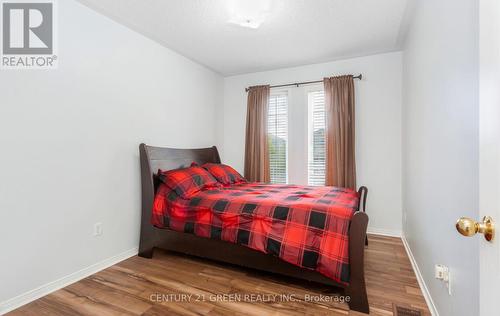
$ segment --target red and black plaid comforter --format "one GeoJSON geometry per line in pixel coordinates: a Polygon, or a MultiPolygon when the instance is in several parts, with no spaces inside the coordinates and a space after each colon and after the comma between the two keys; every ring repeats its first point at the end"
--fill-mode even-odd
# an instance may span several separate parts
{"type": "Polygon", "coordinates": [[[194,234],[198,236],[222,240],[243,245],[262,252],[275,255],[287,262],[301,267],[315,270],[341,284],[349,284],[348,228],[358,202],[358,193],[352,190],[333,187],[310,187],[291,185],[266,185],[255,183],[245,183],[223,188],[201,191],[188,200],[180,198],[176,193],[165,185],[160,186],[155,198],[152,216],[152,222],[156,227],[194,234]]]}

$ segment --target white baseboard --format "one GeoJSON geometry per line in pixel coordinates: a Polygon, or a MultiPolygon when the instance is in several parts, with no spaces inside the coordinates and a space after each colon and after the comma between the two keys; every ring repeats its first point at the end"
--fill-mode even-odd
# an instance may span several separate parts
{"type": "Polygon", "coordinates": [[[380,235],[385,236],[402,238],[402,232],[399,230],[382,229],[378,228],[368,227],[367,229],[367,233],[370,234],[380,235]]]}
{"type": "Polygon", "coordinates": [[[59,279],[46,284],[8,300],[0,303],[0,316],[22,306],[35,300],[78,281],[100,271],[137,254],[138,252],[138,246],[112,257],[70,274],[59,279]]]}
{"type": "Polygon", "coordinates": [[[401,238],[414,271],[421,290],[430,311],[433,316],[439,316],[439,314],[431,296],[427,286],[424,280],[417,263],[413,255],[410,247],[404,235],[402,235],[401,238]]]}

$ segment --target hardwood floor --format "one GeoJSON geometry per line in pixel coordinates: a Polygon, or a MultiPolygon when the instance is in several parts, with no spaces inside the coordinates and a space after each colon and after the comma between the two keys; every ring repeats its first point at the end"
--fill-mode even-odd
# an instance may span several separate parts
{"type": "MultiPolygon", "coordinates": [[[[157,250],[153,259],[149,260],[135,256],[111,267],[24,306],[8,314],[12,316],[21,315],[152,315],[331,315],[366,315],[349,310],[346,303],[335,301],[326,302],[325,298],[341,298],[342,292],[323,286],[236,267],[163,251],[157,250]],[[312,299],[322,300],[314,303],[312,299]]],[[[400,239],[370,235],[365,261],[367,290],[372,315],[393,315],[393,303],[414,307],[422,310],[423,315],[430,315],[408,258],[400,239]]]]}

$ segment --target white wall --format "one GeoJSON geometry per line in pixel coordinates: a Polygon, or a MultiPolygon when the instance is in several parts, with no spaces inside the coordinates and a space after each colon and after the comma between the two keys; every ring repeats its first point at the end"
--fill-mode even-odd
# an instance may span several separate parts
{"type": "Polygon", "coordinates": [[[415,16],[409,31],[404,51],[403,164],[404,211],[405,215],[404,233],[440,315],[479,315],[479,274],[478,247],[479,238],[464,238],[455,231],[454,222],[461,216],[478,217],[478,1],[468,0],[417,1],[415,16]],[[434,267],[436,263],[448,265],[450,269],[452,295],[450,296],[444,284],[434,278],[434,267]]]}
{"type": "Polygon", "coordinates": [[[59,1],[59,69],[47,71],[0,71],[0,143],[1,147],[0,166],[0,303],[8,299],[122,252],[138,246],[140,215],[140,189],[138,147],[140,142],[164,146],[185,147],[212,146],[215,141],[215,106],[221,96],[222,80],[217,74],[92,11],[76,1],[59,1]],[[95,222],[103,222],[104,235],[98,238],[92,237],[95,222]]]}
{"type": "MultiPolygon", "coordinates": [[[[372,231],[395,233],[401,232],[401,212],[402,206],[401,193],[401,59],[401,53],[397,52],[332,62],[228,77],[224,78],[224,107],[219,107],[217,116],[219,120],[217,134],[218,143],[221,148],[221,156],[223,161],[243,171],[246,109],[246,96],[245,87],[258,84],[273,84],[317,80],[327,76],[342,74],[363,74],[363,80],[355,82],[356,94],[356,143],[358,185],[366,185],[369,189],[368,202],[369,226],[372,231]]],[[[293,132],[302,128],[296,120],[291,119],[289,128],[290,137],[299,137],[293,132]]],[[[291,88],[292,99],[297,100],[294,95],[301,95],[298,88],[291,88]]],[[[288,154],[300,155],[300,152],[288,154]]]]}

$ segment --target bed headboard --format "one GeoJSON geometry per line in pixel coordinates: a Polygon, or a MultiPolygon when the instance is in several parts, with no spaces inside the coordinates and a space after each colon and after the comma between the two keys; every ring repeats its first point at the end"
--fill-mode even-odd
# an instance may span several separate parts
{"type": "Polygon", "coordinates": [[[217,148],[214,146],[209,148],[191,149],[186,149],[166,148],[150,146],[142,143],[139,147],[140,151],[141,173],[141,177],[143,193],[143,199],[145,194],[150,195],[155,193],[158,185],[156,177],[156,174],[159,169],[168,170],[189,167],[193,161],[201,165],[208,162],[215,163],[220,163],[220,159],[217,148]]]}
{"type": "MultiPolygon", "coordinates": [[[[209,148],[191,149],[186,149],[166,148],[150,146],[141,143],[139,147],[140,155],[141,173],[142,197],[141,240],[143,237],[148,238],[147,244],[155,239],[154,231],[150,221],[154,198],[155,193],[158,187],[159,182],[156,176],[158,169],[169,170],[190,166],[193,161],[201,165],[208,162],[213,163],[220,163],[220,157],[217,148],[214,146],[209,148]]],[[[144,244],[142,240],[140,244],[144,244]]]]}

